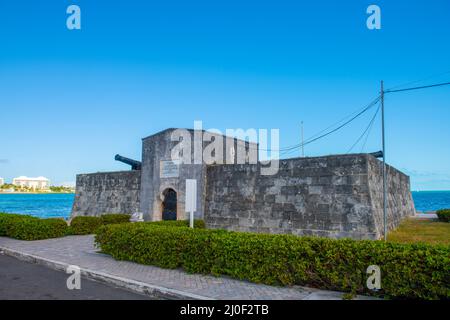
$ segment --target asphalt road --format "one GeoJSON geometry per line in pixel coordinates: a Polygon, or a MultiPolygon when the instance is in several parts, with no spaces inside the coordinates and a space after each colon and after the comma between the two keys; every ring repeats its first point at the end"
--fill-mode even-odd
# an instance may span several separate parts
{"type": "Polygon", "coordinates": [[[0,254],[0,300],[13,300],[22,299],[27,300],[31,299],[36,300],[147,300],[151,298],[116,287],[86,279],[81,277],[81,290],[68,290],[66,282],[70,275],[60,271],[56,271],[40,265],[24,262],[12,257],[0,254]]]}

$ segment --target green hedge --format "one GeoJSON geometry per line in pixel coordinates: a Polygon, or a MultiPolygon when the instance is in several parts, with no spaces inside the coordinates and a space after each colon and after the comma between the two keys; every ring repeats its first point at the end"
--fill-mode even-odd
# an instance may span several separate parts
{"type": "Polygon", "coordinates": [[[90,216],[77,216],[72,219],[70,223],[70,234],[75,235],[80,235],[93,234],[102,224],[102,220],[100,217],[90,216]]]}
{"type": "Polygon", "coordinates": [[[450,222],[450,209],[444,209],[436,211],[436,213],[438,217],[439,221],[446,222],[450,222]]]}
{"type": "MultiPolygon", "coordinates": [[[[8,229],[11,224],[15,221],[17,221],[21,219],[23,219],[24,215],[14,214],[0,213],[0,236],[8,236],[8,229]]],[[[30,217],[32,216],[28,216],[26,217],[30,217]]]]}
{"type": "Polygon", "coordinates": [[[175,228],[149,223],[119,224],[99,228],[96,238],[96,243],[102,251],[118,259],[167,268],[184,268],[187,272],[220,275],[226,275],[234,278],[273,285],[302,285],[326,289],[397,298],[450,299],[450,247],[419,244],[399,244],[368,240],[360,241],[345,239],[339,240],[281,235],[260,234],[206,229],[175,228]],[[367,276],[366,271],[369,265],[378,265],[381,269],[381,281],[382,289],[378,292],[369,291],[366,287],[367,276]]]}
{"type": "Polygon", "coordinates": [[[70,234],[75,235],[79,235],[94,234],[99,227],[103,225],[116,224],[125,223],[129,222],[130,216],[126,214],[105,214],[99,217],[93,216],[82,216],[74,217],[71,222],[70,227],[70,234]]]}
{"type": "MultiPolygon", "coordinates": [[[[191,226],[189,220],[164,220],[162,221],[157,221],[147,222],[147,224],[175,227],[187,227],[191,226]]],[[[199,228],[204,229],[205,227],[205,222],[202,220],[194,220],[194,228],[199,228]]]]}
{"type": "Polygon", "coordinates": [[[36,240],[61,237],[66,235],[68,232],[68,227],[65,220],[52,218],[48,219],[41,219],[26,215],[10,214],[0,213],[0,236],[6,236],[17,239],[24,240],[36,240]]]}
{"type": "MultiPolygon", "coordinates": [[[[99,217],[91,216],[79,216],[72,219],[70,226],[70,234],[75,235],[79,235],[94,234],[99,227],[103,225],[126,223],[129,223],[130,216],[126,214],[105,214],[99,217]]],[[[185,220],[175,220],[173,221],[164,221],[146,222],[147,224],[160,225],[175,227],[189,227],[189,221],[185,220]]],[[[203,220],[194,220],[194,228],[205,228],[205,224],[203,220]]]]}
{"type": "Polygon", "coordinates": [[[104,225],[113,224],[118,224],[123,223],[130,222],[130,215],[126,214],[104,214],[100,217],[102,221],[103,226],[104,225]]]}

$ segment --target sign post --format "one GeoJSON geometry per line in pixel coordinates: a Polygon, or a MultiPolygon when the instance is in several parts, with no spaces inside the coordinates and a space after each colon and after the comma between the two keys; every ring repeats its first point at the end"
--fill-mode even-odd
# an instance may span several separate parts
{"type": "Polygon", "coordinates": [[[185,212],[189,212],[190,216],[190,227],[194,229],[194,212],[196,211],[197,188],[197,180],[195,179],[186,179],[186,190],[185,197],[186,195],[185,204],[185,212]]]}

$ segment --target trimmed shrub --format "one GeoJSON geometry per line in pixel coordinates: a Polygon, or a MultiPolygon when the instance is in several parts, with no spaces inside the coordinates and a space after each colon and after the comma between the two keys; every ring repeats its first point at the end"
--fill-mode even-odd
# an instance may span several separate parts
{"type": "Polygon", "coordinates": [[[117,224],[129,222],[130,216],[131,215],[125,214],[105,214],[100,217],[103,225],[113,224],[117,224]]]}
{"type": "Polygon", "coordinates": [[[450,222],[450,209],[443,209],[436,211],[436,213],[438,217],[439,221],[446,222],[450,222]]]}
{"type": "Polygon", "coordinates": [[[78,216],[73,218],[70,224],[70,234],[75,235],[82,235],[93,234],[102,224],[102,220],[100,217],[90,216],[78,216]]]}
{"type": "Polygon", "coordinates": [[[65,220],[52,218],[48,219],[41,219],[27,215],[9,214],[0,214],[0,235],[22,240],[36,240],[61,237],[66,235],[68,231],[68,227],[65,220]]]}
{"type": "MultiPolygon", "coordinates": [[[[189,220],[164,220],[160,221],[157,221],[147,222],[148,224],[165,226],[176,227],[187,227],[191,226],[189,220]]],[[[205,228],[205,222],[202,220],[194,220],[194,228],[198,228],[203,229],[205,228]]]]}
{"type": "Polygon", "coordinates": [[[443,299],[450,299],[450,246],[417,244],[400,244],[369,240],[359,241],[347,239],[338,240],[323,238],[300,237],[291,235],[262,234],[203,229],[192,229],[184,227],[175,228],[153,223],[128,224],[104,226],[99,228],[96,238],[96,243],[102,251],[119,260],[127,260],[167,268],[184,268],[187,272],[229,276],[234,278],[272,285],[303,285],[326,289],[396,298],[443,299]],[[378,265],[381,269],[381,290],[377,292],[371,291],[366,287],[367,276],[366,271],[370,265],[378,265]]]}
{"type": "MultiPolygon", "coordinates": [[[[8,236],[8,230],[11,224],[15,222],[24,217],[22,215],[16,214],[0,213],[0,236],[8,236]]],[[[31,216],[28,217],[32,218],[31,216]]]]}
{"type": "Polygon", "coordinates": [[[16,214],[0,213],[0,236],[8,236],[8,231],[7,233],[8,228],[13,222],[25,217],[33,218],[34,217],[16,214]]]}

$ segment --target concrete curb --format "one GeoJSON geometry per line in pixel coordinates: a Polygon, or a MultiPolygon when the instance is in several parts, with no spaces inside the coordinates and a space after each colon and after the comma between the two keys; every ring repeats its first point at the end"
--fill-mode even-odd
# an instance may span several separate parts
{"type": "MultiPolygon", "coordinates": [[[[160,298],[174,300],[214,300],[212,298],[172,289],[137,281],[116,276],[101,272],[95,271],[85,268],[80,267],[81,275],[88,279],[103,283],[110,284],[125,289],[143,294],[155,298],[160,298]]],[[[69,264],[44,258],[34,255],[21,252],[4,247],[0,247],[0,254],[4,254],[27,262],[42,265],[55,270],[66,272],[69,264]]]]}

